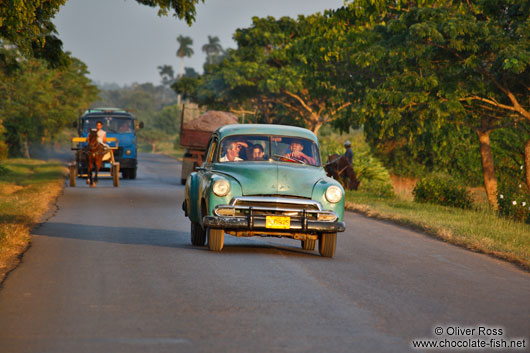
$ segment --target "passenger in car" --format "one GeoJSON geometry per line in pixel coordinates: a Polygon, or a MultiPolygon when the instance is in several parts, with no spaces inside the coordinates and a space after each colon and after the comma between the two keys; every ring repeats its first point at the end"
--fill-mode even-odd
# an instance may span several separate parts
{"type": "Polygon", "coordinates": [[[224,156],[222,156],[219,160],[220,162],[239,161],[243,161],[243,159],[239,157],[239,154],[242,147],[248,147],[248,144],[244,142],[240,141],[231,141],[229,142],[228,142],[225,148],[226,148],[226,152],[224,156]]]}
{"type": "Polygon", "coordinates": [[[251,150],[250,156],[252,160],[256,161],[260,161],[264,160],[264,150],[263,146],[259,144],[256,144],[252,146],[250,152],[251,150]]]}

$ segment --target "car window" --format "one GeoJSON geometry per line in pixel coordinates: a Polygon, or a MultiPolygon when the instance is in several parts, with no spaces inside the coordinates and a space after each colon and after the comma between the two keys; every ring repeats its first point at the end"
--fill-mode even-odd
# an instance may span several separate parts
{"type": "Polygon", "coordinates": [[[320,166],[320,160],[318,148],[313,141],[301,138],[295,137],[271,136],[271,152],[275,159],[285,162],[289,162],[306,164],[314,166],[320,166]]]}
{"type": "Polygon", "coordinates": [[[221,141],[218,157],[219,162],[263,161],[271,159],[275,161],[305,164],[315,166],[320,166],[320,159],[318,147],[313,141],[306,139],[294,137],[258,135],[240,135],[236,136],[229,136],[221,141]]]}
{"type": "Polygon", "coordinates": [[[269,159],[269,143],[270,139],[269,136],[257,135],[243,135],[239,136],[231,136],[222,140],[221,149],[219,155],[219,162],[230,162],[253,161],[263,161],[269,159]]]}
{"type": "Polygon", "coordinates": [[[207,156],[206,160],[209,164],[210,163],[213,161],[214,153],[215,150],[217,145],[217,138],[213,138],[210,142],[207,151],[207,156]]]}

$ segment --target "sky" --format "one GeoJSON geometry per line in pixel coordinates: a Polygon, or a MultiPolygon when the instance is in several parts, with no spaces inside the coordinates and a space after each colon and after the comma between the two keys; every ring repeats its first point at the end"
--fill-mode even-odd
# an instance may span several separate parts
{"type": "Polygon", "coordinates": [[[207,0],[197,6],[196,22],[190,27],[183,21],[172,16],[158,17],[157,9],[142,5],[133,0],[68,0],[53,20],[63,43],[63,49],[70,52],[85,63],[90,71],[89,78],[98,83],[117,83],[121,85],[150,82],[159,85],[161,80],[157,67],[161,65],[172,65],[176,73],[180,67],[180,60],[176,56],[178,45],[176,39],[179,35],[188,36],[193,39],[194,57],[184,59],[184,66],[193,68],[201,74],[205,56],[201,49],[207,42],[207,36],[218,36],[223,49],[237,47],[232,37],[236,29],[249,27],[253,16],[296,17],[300,14],[307,15],[342,6],[345,0],[207,0]]]}

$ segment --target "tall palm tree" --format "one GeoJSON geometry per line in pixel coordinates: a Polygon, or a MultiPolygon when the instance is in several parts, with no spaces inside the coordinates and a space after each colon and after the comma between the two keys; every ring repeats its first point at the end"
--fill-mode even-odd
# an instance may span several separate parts
{"type": "Polygon", "coordinates": [[[203,45],[202,47],[202,51],[207,55],[207,63],[209,64],[213,64],[217,59],[223,51],[219,38],[216,36],[208,36],[208,43],[203,45]]]}
{"type": "MultiPolygon", "coordinates": [[[[191,57],[194,53],[193,48],[192,50],[191,46],[193,43],[193,41],[191,37],[189,37],[180,35],[177,37],[177,41],[179,44],[179,48],[177,49],[176,56],[180,58],[181,58],[181,62],[178,79],[179,78],[181,78],[183,74],[184,64],[184,58],[187,57],[191,57]]],[[[177,104],[180,104],[181,99],[181,95],[179,93],[177,96],[177,104]]]]}
{"type": "Polygon", "coordinates": [[[170,86],[173,82],[175,78],[174,75],[174,71],[172,66],[168,65],[162,65],[157,67],[159,71],[159,73],[162,79],[162,84],[165,86],[170,86]]]}
{"type": "Polygon", "coordinates": [[[176,53],[177,57],[181,58],[181,65],[179,73],[179,78],[182,76],[183,72],[183,68],[184,58],[187,57],[191,57],[194,53],[193,48],[192,50],[191,46],[193,43],[193,41],[191,37],[190,37],[179,35],[177,38],[178,44],[179,42],[179,47],[176,53]]]}

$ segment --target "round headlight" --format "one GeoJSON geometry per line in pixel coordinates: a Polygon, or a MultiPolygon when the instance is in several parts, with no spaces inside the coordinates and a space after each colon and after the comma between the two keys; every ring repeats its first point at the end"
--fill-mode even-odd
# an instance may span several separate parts
{"type": "Polygon", "coordinates": [[[336,203],[340,201],[342,197],[342,191],[338,186],[332,185],[327,188],[325,195],[326,199],[331,203],[336,203]]]}
{"type": "Polygon", "coordinates": [[[126,156],[127,155],[131,155],[132,153],[132,151],[128,149],[125,151],[126,156]]]}
{"type": "Polygon", "coordinates": [[[222,197],[227,195],[230,191],[230,185],[228,181],[224,179],[220,179],[220,180],[215,181],[213,185],[213,191],[215,195],[222,197]]]}

